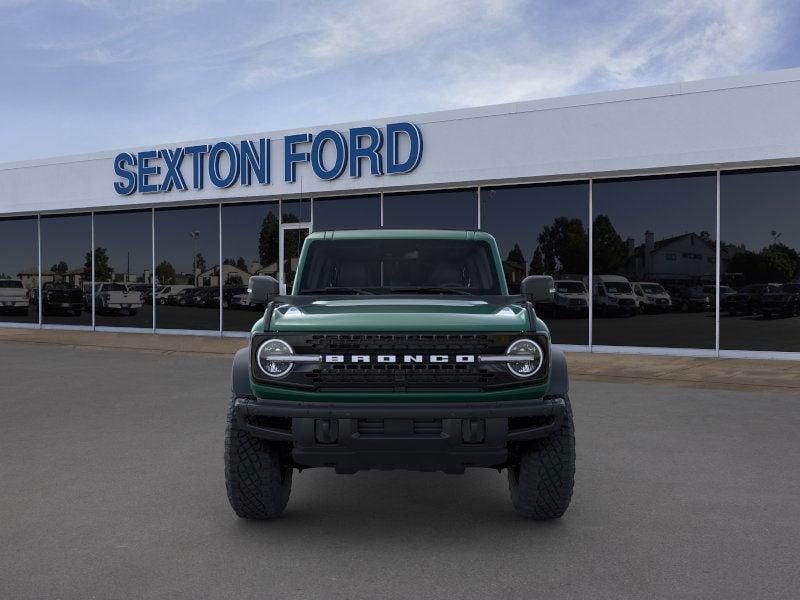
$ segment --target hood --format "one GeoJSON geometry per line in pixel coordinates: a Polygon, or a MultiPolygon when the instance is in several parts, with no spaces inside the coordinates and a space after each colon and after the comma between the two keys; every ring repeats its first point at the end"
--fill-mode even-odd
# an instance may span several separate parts
{"type": "Polygon", "coordinates": [[[277,298],[271,321],[271,330],[280,332],[303,331],[527,331],[529,328],[527,310],[513,298],[500,296],[479,298],[405,297],[355,297],[339,298],[310,296],[277,298]]]}

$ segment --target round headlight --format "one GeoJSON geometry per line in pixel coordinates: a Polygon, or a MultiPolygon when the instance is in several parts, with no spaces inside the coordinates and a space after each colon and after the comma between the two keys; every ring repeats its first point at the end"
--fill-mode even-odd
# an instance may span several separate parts
{"type": "Polygon", "coordinates": [[[270,358],[272,356],[289,355],[294,354],[293,350],[289,344],[279,339],[271,339],[262,343],[259,348],[256,355],[258,365],[262,372],[270,377],[279,378],[288,374],[292,368],[293,363],[277,361],[270,358]]]}
{"type": "Polygon", "coordinates": [[[540,345],[529,339],[521,339],[513,342],[506,351],[506,354],[510,356],[525,356],[531,358],[524,360],[514,360],[507,363],[509,370],[516,376],[524,378],[535,375],[540,369],[544,360],[544,354],[540,345]]]}

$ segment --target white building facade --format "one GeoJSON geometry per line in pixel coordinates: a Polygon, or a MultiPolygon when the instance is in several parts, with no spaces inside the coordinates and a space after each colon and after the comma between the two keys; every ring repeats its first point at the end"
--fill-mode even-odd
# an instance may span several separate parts
{"type": "MultiPolygon", "coordinates": [[[[0,304],[0,326],[244,335],[258,315],[230,302],[248,274],[271,272],[291,287],[301,242],[310,231],[343,228],[451,228],[487,230],[497,238],[509,281],[540,272],[565,280],[582,280],[589,290],[596,275],[652,279],[678,294],[713,283],[739,289],[771,283],[790,287],[800,279],[800,124],[800,68],[778,72],[292,130],[186,142],[0,165],[0,281],[22,280],[29,296],[27,311],[0,304]],[[133,314],[99,315],[88,302],[79,315],[68,297],[76,281],[152,284],[151,304],[133,314]],[[219,287],[219,300],[195,306],[181,298],[157,298],[157,288],[166,285],[204,287],[219,287]]],[[[800,321],[788,300],[785,319],[764,319],[755,304],[751,313],[728,317],[724,298],[715,293],[704,310],[616,318],[586,310],[547,315],[555,342],[573,350],[787,358],[800,358],[800,321]]]]}

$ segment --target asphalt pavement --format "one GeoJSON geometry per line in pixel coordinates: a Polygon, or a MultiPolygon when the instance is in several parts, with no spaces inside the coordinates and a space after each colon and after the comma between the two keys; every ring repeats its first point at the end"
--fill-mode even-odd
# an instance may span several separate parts
{"type": "Polygon", "coordinates": [[[528,522],[512,513],[504,473],[476,469],[463,476],[398,472],[368,472],[344,477],[322,469],[296,474],[290,507],[279,521],[253,523],[237,519],[226,502],[222,461],[224,420],[228,396],[229,359],[168,353],[113,351],[2,341],[0,353],[0,598],[318,598],[322,599],[493,598],[797,598],[800,573],[800,396],[575,381],[572,392],[578,447],[576,489],[572,505],[562,520],[546,523],[528,522]]]}

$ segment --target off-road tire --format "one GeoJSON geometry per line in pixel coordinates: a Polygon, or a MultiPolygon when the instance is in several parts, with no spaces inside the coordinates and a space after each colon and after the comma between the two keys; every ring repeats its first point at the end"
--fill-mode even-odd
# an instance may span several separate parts
{"type": "Polygon", "coordinates": [[[522,448],[518,464],[508,469],[508,478],[511,501],[516,512],[522,516],[536,520],[546,520],[560,518],[568,508],[572,497],[575,472],[575,442],[573,418],[569,400],[567,399],[566,410],[561,428],[547,437],[529,442],[522,448]]]}
{"type": "Polygon", "coordinates": [[[253,436],[239,427],[234,414],[234,400],[231,400],[228,411],[225,444],[225,476],[228,499],[234,511],[239,517],[249,519],[272,519],[280,516],[288,503],[292,481],[292,468],[282,464],[277,445],[253,436]]]}

